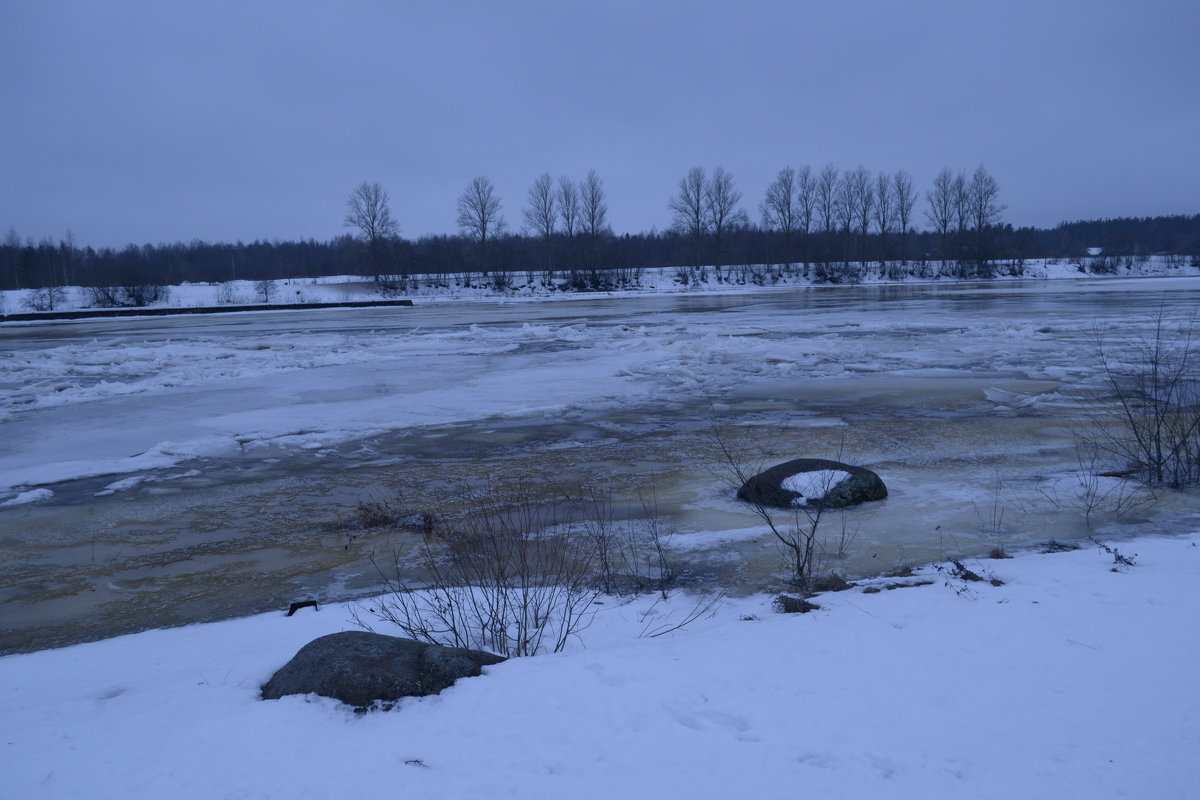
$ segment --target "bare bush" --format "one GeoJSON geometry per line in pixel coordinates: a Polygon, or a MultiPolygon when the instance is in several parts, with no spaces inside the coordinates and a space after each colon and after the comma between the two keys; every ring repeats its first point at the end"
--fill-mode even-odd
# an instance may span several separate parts
{"type": "MultiPolygon", "coordinates": [[[[858,531],[847,528],[843,511],[839,511],[843,523],[840,531],[831,537],[821,526],[831,511],[821,502],[808,503],[790,510],[774,510],[758,500],[750,499],[746,501],[755,515],[761,519],[783,550],[784,558],[794,586],[801,591],[809,591],[827,556],[844,557],[858,531]]],[[[742,486],[758,468],[747,468],[747,460],[742,450],[726,430],[714,425],[712,435],[725,477],[734,488],[742,486]]],[[[833,488],[831,476],[827,476],[825,486],[819,487],[821,498],[833,488]]],[[[845,442],[835,456],[840,459],[845,442]]]]}
{"type": "Polygon", "coordinates": [[[170,291],[168,287],[137,281],[124,283],[118,288],[125,301],[124,305],[135,307],[143,307],[153,303],[168,300],[170,291]]]}
{"type": "Polygon", "coordinates": [[[45,312],[57,310],[66,302],[66,290],[59,286],[48,286],[35,289],[28,290],[24,298],[23,303],[28,310],[36,312],[45,312]]]}
{"type": "Polygon", "coordinates": [[[168,300],[170,293],[169,287],[156,285],[135,280],[131,280],[117,286],[97,286],[88,288],[89,297],[92,305],[101,308],[128,307],[143,307],[156,302],[168,300]]]}
{"type": "Polygon", "coordinates": [[[418,558],[429,580],[420,587],[403,578],[399,558],[387,568],[375,562],[391,595],[381,599],[371,611],[377,619],[395,624],[409,636],[422,641],[491,651],[511,657],[561,651],[567,642],[590,624],[600,590],[593,578],[593,549],[569,516],[537,500],[529,493],[498,506],[495,496],[478,496],[474,511],[447,525],[442,520],[425,535],[418,558]]]}
{"type": "Polygon", "coordinates": [[[1107,455],[1096,442],[1094,437],[1082,435],[1076,437],[1076,455],[1078,468],[1071,472],[1071,479],[1066,481],[1066,493],[1059,493],[1059,481],[1050,481],[1038,488],[1039,493],[1056,508],[1068,507],[1078,509],[1083,515],[1086,523],[1090,526],[1092,517],[1098,513],[1111,513],[1121,516],[1138,508],[1153,499],[1152,490],[1140,484],[1127,481],[1105,472],[1103,465],[1107,455]]]}
{"type": "Polygon", "coordinates": [[[615,520],[610,493],[602,489],[590,487],[583,494],[582,504],[587,512],[582,527],[591,551],[596,583],[603,593],[612,595],[637,594],[654,591],[664,598],[678,575],[670,543],[675,531],[673,526],[661,518],[653,491],[639,494],[642,516],[631,520],[615,520]]]}
{"type": "MultiPolygon", "coordinates": [[[[218,305],[242,305],[248,302],[246,298],[236,291],[235,286],[231,283],[223,283],[219,286],[216,301],[218,305]]],[[[347,299],[352,299],[347,296],[347,299]]]]}
{"type": "Polygon", "coordinates": [[[1149,486],[1162,486],[1177,489],[1200,484],[1200,357],[1193,342],[1196,319],[1195,314],[1184,320],[1172,321],[1160,310],[1150,337],[1135,336],[1111,345],[1098,332],[1097,345],[1107,389],[1113,402],[1113,406],[1093,421],[1091,440],[1100,450],[1121,462],[1122,470],[1149,486]]]}
{"type": "Polygon", "coordinates": [[[265,304],[273,303],[278,298],[278,289],[275,281],[267,279],[255,281],[254,287],[256,295],[261,298],[261,302],[265,304]]]}
{"type": "Polygon", "coordinates": [[[87,292],[92,306],[99,308],[111,308],[123,305],[123,299],[119,291],[118,287],[104,286],[97,286],[95,287],[88,287],[87,292]]]}
{"type": "Polygon", "coordinates": [[[357,504],[355,515],[355,521],[360,528],[373,528],[393,525],[396,520],[396,515],[391,506],[384,500],[374,497],[360,499],[357,504]]]}

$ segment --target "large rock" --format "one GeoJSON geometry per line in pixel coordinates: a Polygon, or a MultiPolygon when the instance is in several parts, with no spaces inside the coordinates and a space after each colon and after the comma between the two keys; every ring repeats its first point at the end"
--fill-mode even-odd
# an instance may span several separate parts
{"type": "Polygon", "coordinates": [[[366,707],[377,701],[394,701],[406,696],[422,696],[437,693],[453,684],[458,678],[480,676],[482,667],[505,661],[503,657],[482,651],[438,646],[414,640],[358,631],[350,631],[323,636],[307,644],[262,687],[262,698],[277,699],[285,695],[313,693],[337,699],[354,707],[366,707]]]}
{"type": "Polygon", "coordinates": [[[788,508],[820,506],[826,508],[840,508],[887,497],[887,489],[877,474],[868,469],[823,459],[796,459],[773,467],[748,479],[739,489],[737,495],[739,499],[771,507],[788,508]]]}

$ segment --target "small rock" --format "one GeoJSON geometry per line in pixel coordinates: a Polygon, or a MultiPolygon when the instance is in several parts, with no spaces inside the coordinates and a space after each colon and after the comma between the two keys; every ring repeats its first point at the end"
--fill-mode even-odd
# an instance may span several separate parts
{"type": "Polygon", "coordinates": [[[482,651],[445,647],[408,639],[360,631],[348,631],[320,637],[306,645],[262,687],[262,699],[277,699],[286,695],[312,693],[336,699],[354,707],[367,707],[378,701],[391,702],[406,696],[421,696],[439,693],[460,678],[481,675],[482,667],[505,661],[503,657],[482,651]]]}
{"type": "Polygon", "coordinates": [[[766,506],[791,509],[801,505],[839,508],[887,498],[887,488],[876,473],[864,468],[824,459],[796,459],[775,466],[748,479],[738,490],[737,497],[745,501],[766,506]],[[785,482],[796,486],[795,476],[815,472],[846,473],[846,477],[831,486],[822,487],[823,497],[806,496],[786,487],[785,482]]]}
{"type": "Polygon", "coordinates": [[[779,613],[806,613],[814,610],[818,610],[820,606],[810,602],[803,598],[782,594],[775,597],[772,604],[779,613]]]}

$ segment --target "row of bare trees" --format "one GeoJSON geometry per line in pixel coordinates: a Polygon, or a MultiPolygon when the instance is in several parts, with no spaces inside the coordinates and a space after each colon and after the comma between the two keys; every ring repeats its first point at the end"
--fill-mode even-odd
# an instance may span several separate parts
{"type": "MultiPolygon", "coordinates": [[[[535,180],[528,193],[528,204],[522,211],[527,235],[536,236],[542,241],[545,266],[551,268],[554,262],[554,239],[561,237],[572,243],[578,237],[585,237],[592,245],[593,252],[598,239],[610,233],[607,220],[608,206],[603,182],[593,169],[578,183],[565,175],[556,181],[546,172],[535,180]]],[[[363,182],[353,190],[349,199],[345,227],[355,230],[362,245],[364,258],[371,267],[377,280],[386,282],[395,281],[395,244],[399,237],[399,226],[391,214],[388,193],[379,183],[363,182]]],[[[458,198],[456,221],[462,235],[475,244],[478,263],[484,270],[488,269],[490,244],[505,231],[507,225],[501,200],[492,181],[485,176],[476,176],[458,198]]]]}
{"type": "MultiPolygon", "coordinates": [[[[813,258],[811,237],[821,233],[824,243],[837,242],[840,259],[866,261],[868,237],[877,236],[876,252],[881,262],[909,252],[908,241],[916,231],[914,215],[918,194],[911,176],[905,171],[872,173],[862,167],[842,172],[830,163],[817,172],[809,166],[783,168],[768,187],[759,208],[763,229],[779,236],[787,253],[798,253],[804,262],[813,258]]],[[[968,258],[981,263],[990,260],[989,232],[1000,224],[1004,206],[997,201],[999,189],[996,179],[981,165],[971,176],[943,169],[926,197],[929,206],[926,215],[934,229],[941,234],[942,258],[968,258]]],[[[685,175],[668,204],[676,231],[692,238],[698,262],[704,243],[710,243],[712,259],[719,265],[725,256],[724,243],[731,229],[750,227],[749,215],[737,207],[743,196],[736,188],[732,174],[718,166],[709,177],[702,167],[694,167],[685,175]]]]}
{"type": "MultiPolygon", "coordinates": [[[[759,208],[763,228],[781,236],[784,250],[807,262],[813,257],[810,236],[818,231],[838,243],[838,257],[845,262],[867,260],[869,236],[878,236],[877,254],[882,263],[908,251],[908,240],[915,231],[913,214],[919,196],[907,171],[873,173],[862,167],[842,172],[830,163],[817,172],[809,166],[783,168],[769,186],[759,208]]],[[[971,174],[942,169],[927,196],[927,219],[940,238],[942,257],[965,259],[982,275],[990,258],[990,230],[999,224],[1004,206],[997,201],[999,189],[996,179],[981,165],[971,174]]],[[[583,236],[594,245],[608,230],[606,196],[602,180],[591,170],[582,181],[541,173],[530,187],[522,213],[525,234],[540,240],[545,269],[555,268],[556,240],[583,236]]],[[[710,174],[702,167],[693,167],[680,181],[668,204],[675,230],[691,239],[694,263],[725,263],[729,232],[751,227],[748,213],[738,207],[743,197],[730,172],[718,166],[710,174]]],[[[358,231],[366,256],[378,279],[394,259],[390,243],[399,237],[399,228],[389,210],[387,192],[377,183],[363,182],[351,194],[345,225],[358,231]]],[[[457,202],[457,223],[462,234],[476,244],[479,265],[487,270],[490,243],[507,227],[497,190],[489,178],[480,175],[471,181],[457,202]]]]}
{"type": "Polygon", "coordinates": [[[999,225],[1005,206],[998,201],[999,185],[995,178],[981,165],[969,176],[963,172],[955,173],[948,169],[942,169],[935,177],[931,188],[927,195],[928,202],[927,219],[940,240],[943,253],[953,253],[963,267],[972,266],[984,277],[988,276],[989,263],[993,256],[992,247],[995,227],[999,225]]]}
{"type": "MultiPolygon", "coordinates": [[[[874,175],[862,167],[842,173],[832,165],[827,165],[817,174],[806,164],[799,168],[785,167],[769,186],[760,208],[764,228],[779,232],[789,244],[795,236],[806,237],[817,231],[830,234],[841,233],[848,243],[852,235],[858,236],[858,258],[863,258],[866,237],[874,230],[880,237],[880,259],[887,259],[890,254],[890,237],[897,235],[905,242],[913,229],[913,211],[918,197],[911,176],[902,170],[892,174],[882,171],[874,175]]],[[[850,259],[851,251],[844,247],[844,257],[850,259]]]]}
{"type": "Polygon", "coordinates": [[[677,194],[670,201],[668,206],[672,213],[674,227],[692,239],[696,264],[701,262],[701,248],[706,237],[711,237],[715,264],[723,263],[723,246],[730,229],[749,227],[749,220],[745,212],[736,208],[743,195],[736,188],[732,174],[718,166],[709,177],[703,167],[693,167],[679,183],[677,194]]]}
{"type": "Polygon", "coordinates": [[[603,182],[593,169],[582,181],[575,182],[567,176],[561,176],[556,183],[549,173],[544,173],[536,179],[528,192],[526,207],[522,210],[526,233],[540,237],[546,268],[553,268],[555,260],[555,240],[560,237],[570,246],[579,237],[585,237],[594,254],[596,241],[610,232],[607,221],[608,207],[603,182]]]}

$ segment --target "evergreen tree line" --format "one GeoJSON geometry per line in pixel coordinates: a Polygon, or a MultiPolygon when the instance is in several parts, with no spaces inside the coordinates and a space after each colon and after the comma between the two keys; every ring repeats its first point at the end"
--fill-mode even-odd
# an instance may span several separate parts
{"type": "Polygon", "coordinates": [[[389,209],[387,193],[377,184],[363,183],[351,194],[345,226],[353,232],[328,240],[219,243],[198,242],[101,248],[77,245],[70,235],[59,241],[23,239],[11,228],[0,245],[0,289],[35,289],[54,286],[114,287],[114,305],[144,299],[146,287],[181,283],[314,278],[329,275],[364,275],[401,290],[408,275],[499,274],[534,271],[572,276],[676,266],[778,264],[809,265],[816,279],[835,281],[851,263],[905,264],[951,263],[938,272],[963,277],[989,277],[1002,269],[1010,274],[1029,258],[1084,258],[1090,248],[1102,248],[1105,263],[1154,254],[1200,255],[1200,214],[1065,222],[1051,228],[1014,227],[1003,222],[998,185],[982,166],[970,173],[942,170],[921,199],[905,172],[873,174],[861,168],[842,172],[829,165],[818,172],[807,167],[782,169],[758,205],[759,219],[753,222],[728,171],[692,168],[667,203],[674,220],[671,230],[616,234],[609,228],[603,184],[593,172],[580,182],[540,175],[529,190],[520,231],[509,231],[495,187],[484,177],[474,179],[458,202],[459,234],[404,239],[389,209]]]}

